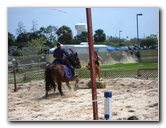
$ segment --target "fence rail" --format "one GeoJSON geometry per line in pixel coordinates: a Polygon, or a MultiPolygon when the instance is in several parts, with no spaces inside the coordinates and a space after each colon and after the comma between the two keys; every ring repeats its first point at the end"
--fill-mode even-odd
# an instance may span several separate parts
{"type": "MultiPolygon", "coordinates": [[[[156,68],[152,68],[154,69],[142,69],[126,71],[113,71],[110,69],[101,69],[101,72],[100,73],[102,78],[119,78],[132,77],[130,78],[135,77],[158,77],[158,69],[156,68]]],[[[41,80],[43,79],[44,81],[44,70],[39,70],[41,71],[32,71],[25,73],[16,73],[16,79],[17,83],[28,82],[32,81],[33,80],[41,80]]],[[[76,73],[78,74],[79,78],[90,78],[90,72],[91,71],[83,69],[85,70],[77,70],[76,73]]],[[[8,82],[9,84],[14,83],[14,76],[12,71],[9,71],[8,74],[8,82]]]]}

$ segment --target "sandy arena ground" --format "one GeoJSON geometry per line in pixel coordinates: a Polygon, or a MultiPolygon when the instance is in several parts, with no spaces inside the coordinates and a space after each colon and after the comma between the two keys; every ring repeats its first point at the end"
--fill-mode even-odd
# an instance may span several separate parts
{"type": "MultiPolygon", "coordinates": [[[[8,120],[11,121],[72,121],[88,121],[93,120],[92,97],[91,89],[89,89],[86,85],[91,79],[80,79],[79,84],[79,88],[77,91],[71,90],[70,92],[64,82],[63,87],[64,96],[60,96],[58,89],[54,94],[53,90],[50,91],[48,98],[45,98],[45,85],[44,81],[34,81],[29,83],[23,84],[18,84],[19,89],[17,93],[13,91],[15,85],[8,85],[8,120]]],[[[112,91],[113,96],[112,99],[112,121],[127,120],[131,116],[136,116],[139,121],[159,121],[159,85],[158,78],[141,79],[135,78],[117,78],[113,79],[101,79],[106,82],[106,88],[102,89],[97,89],[98,109],[98,116],[100,121],[104,121],[104,91],[112,91]]],[[[71,87],[73,88],[74,82],[70,82],[71,87]]]]}

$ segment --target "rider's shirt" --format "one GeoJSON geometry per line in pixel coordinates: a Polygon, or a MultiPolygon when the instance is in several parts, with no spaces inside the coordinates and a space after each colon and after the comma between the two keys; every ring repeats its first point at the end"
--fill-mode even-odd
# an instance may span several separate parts
{"type": "Polygon", "coordinates": [[[64,53],[67,57],[71,56],[67,53],[69,52],[64,51],[66,50],[61,48],[57,48],[55,49],[53,54],[54,58],[58,59],[62,59],[64,55],[64,53]]]}

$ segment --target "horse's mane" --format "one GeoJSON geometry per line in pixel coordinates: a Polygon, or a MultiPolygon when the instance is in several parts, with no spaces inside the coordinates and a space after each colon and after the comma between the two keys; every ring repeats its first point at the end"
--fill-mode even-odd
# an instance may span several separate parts
{"type": "Polygon", "coordinates": [[[76,64],[77,65],[73,59],[75,59],[75,60],[80,58],[76,57],[78,56],[77,53],[76,51],[76,53],[72,52],[68,58],[67,56],[67,59],[69,62],[73,67],[74,68],[76,68],[76,64]]]}

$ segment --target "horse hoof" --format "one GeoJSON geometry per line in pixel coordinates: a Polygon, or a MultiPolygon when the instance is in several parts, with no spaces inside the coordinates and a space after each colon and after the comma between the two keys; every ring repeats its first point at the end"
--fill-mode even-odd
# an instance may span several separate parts
{"type": "Polygon", "coordinates": [[[102,78],[99,78],[98,81],[102,81],[102,78]]]}
{"type": "Polygon", "coordinates": [[[48,97],[48,93],[46,93],[45,95],[46,99],[48,97]]]}
{"type": "Polygon", "coordinates": [[[74,88],[74,91],[77,91],[78,88],[74,88]]]}
{"type": "Polygon", "coordinates": [[[73,89],[70,87],[68,87],[68,90],[71,91],[73,89]]]}

